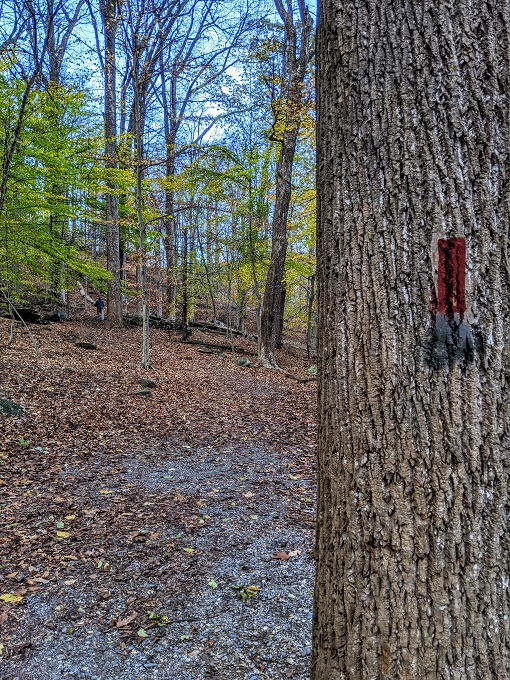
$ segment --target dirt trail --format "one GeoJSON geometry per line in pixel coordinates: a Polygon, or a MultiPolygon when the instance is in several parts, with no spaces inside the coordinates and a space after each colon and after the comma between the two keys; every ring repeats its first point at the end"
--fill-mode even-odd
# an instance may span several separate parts
{"type": "MultiPolygon", "coordinates": [[[[47,680],[62,678],[199,680],[203,679],[307,678],[310,655],[313,517],[314,384],[298,384],[278,374],[235,366],[231,359],[197,353],[196,348],[177,343],[164,332],[153,333],[153,370],[148,375],[137,368],[138,329],[109,332],[99,325],[75,323],[36,329],[42,356],[35,358],[25,335],[2,354],[1,396],[25,405],[23,416],[1,420],[7,445],[0,455],[0,511],[2,515],[0,593],[22,600],[0,604],[1,639],[0,679],[47,680]],[[139,377],[155,380],[152,397],[134,396],[139,377]],[[75,348],[76,340],[98,344],[97,352],[75,348]]],[[[287,369],[303,372],[303,361],[287,357],[287,369]]]]}

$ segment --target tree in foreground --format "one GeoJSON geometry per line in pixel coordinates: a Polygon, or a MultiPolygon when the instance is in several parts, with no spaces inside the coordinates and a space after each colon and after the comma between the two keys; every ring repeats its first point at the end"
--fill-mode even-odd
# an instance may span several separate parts
{"type": "Polygon", "coordinates": [[[510,677],[508,479],[510,440],[510,277],[509,254],[510,109],[510,2],[483,0],[323,0],[318,32],[318,150],[319,416],[319,483],[313,669],[313,680],[415,678],[504,679],[510,677]]]}

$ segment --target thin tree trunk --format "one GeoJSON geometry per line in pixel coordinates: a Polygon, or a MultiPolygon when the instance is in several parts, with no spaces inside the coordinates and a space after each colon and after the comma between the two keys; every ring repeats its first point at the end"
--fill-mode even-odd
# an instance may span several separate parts
{"type": "MultiPolygon", "coordinates": [[[[253,218],[251,214],[248,217],[248,231],[250,251],[250,260],[254,290],[257,301],[256,315],[257,329],[257,352],[260,357],[261,341],[261,318],[262,298],[256,268],[256,256],[253,229],[253,218]]],[[[250,193],[249,195],[251,201],[251,178],[249,184],[250,193]]]]}
{"type": "MultiPolygon", "coordinates": [[[[139,254],[140,261],[135,268],[135,272],[137,292],[135,314],[135,316],[142,318],[143,314],[143,305],[142,282],[142,261],[145,257],[143,250],[140,250],[140,256],[139,254]]],[[[139,234],[139,249],[140,247],[140,232],[139,234]]],[[[145,236],[142,237],[145,239],[145,236]]]]}
{"type": "MultiPolygon", "coordinates": [[[[105,166],[107,170],[115,170],[118,166],[117,147],[116,94],[116,64],[115,45],[118,22],[117,8],[119,4],[114,0],[103,0],[100,4],[104,29],[105,51],[105,66],[104,70],[105,84],[105,102],[104,115],[105,137],[105,166]]],[[[113,328],[123,326],[121,289],[120,282],[120,257],[119,234],[118,205],[118,185],[110,178],[107,183],[108,191],[105,198],[106,206],[107,252],[107,264],[111,277],[108,282],[107,309],[108,325],[113,328]]]]}
{"type": "Polygon", "coordinates": [[[279,348],[283,347],[283,338],[284,318],[286,295],[286,287],[283,281],[280,297],[280,302],[278,311],[278,315],[276,325],[276,332],[275,347],[279,348]]]}
{"type": "Polygon", "coordinates": [[[163,316],[163,274],[161,260],[161,239],[162,238],[158,237],[156,252],[156,270],[157,292],[157,316],[162,319],[163,316]]]}
{"type": "MultiPolygon", "coordinates": [[[[164,241],[166,260],[166,283],[167,293],[166,316],[170,319],[175,319],[175,308],[177,293],[177,263],[176,240],[176,233],[174,212],[175,210],[175,193],[172,188],[165,190],[165,210],[166,216],[164,222],[165,226],[164,241]]],[[[173,150],[168,150],[167,144],[167,152],[166,175],[167,180],[173,180],[175,173],[175,158],[173,150]]]]}
{"type": "Polygon", "coordinates": [[[188,226],[183,224],[182,231],[182,289],[181,287],[182,295],[182,332],[181,334],[183,342],[188,340],[188,315],[189,311],[188,306],[188,226]]]}
{"type": "Polygon", "coordinates": [[[369,0],[323,0],[318,33],[318,111],[319,465],[312,679],[317,680],[417,679],[422,680],[505,680],[510,677],[509,547],[510,353],[509,201],[510,197],[510,2],[484,0],[373,2],[369,0]]]}
{"type": "Polygon", "coordinates": [[[315,275],[309,277],[309,286],[307,290],[307,329],[306,336],[307,356],[309,360],[311,358],[312,350],[315,352],[316,348],[312,348],[312,324],[313,307],[315,298],[315,275]]]}
{"type": "MultiPolygon", "coordinates": [[[[172,183],[175,177],[176,169],[175,149],[176,137],[178,126],[176,106],[176,92],[177,78],[176,74],[170,74],[170,92],[167,93],[167,86],[165,76],[161,78],[163,118],[165,137],[166,152],[165,175],[167,182],[165,193],[164,243],[166,259],[166,281],[167,293],[166,316],[171,320],[175,319],[175,306],[177,294],[177,287],[176,283],[177,275],[176,231],[175,216],[175,193],[172,183]]],[[[161,54],[160,68],[162,75],[164,72],[163,58],[161,54]]]]}
{"type": "Polygon", "coordinates": [[[142,302],[142,355],[141,368],[150,369],[150,339],[149,306],[147,279],[146,226],[143,215],[143,189],[142,185],[144,152],[143,147],[143,136],[145,111],[141,101],[145,101],[143,89],[139,81],[140,65],[135,53],[133,67],[133,113],[136,172],[136,187],[135,191],[137,223],[138,223],[140,260],[139,271],[140,297],[142,302]]]}
{"type": "MultiPolygon", "coordinates": [[[[208,265],[207,258],[207,254],[203,248],[201,239],[198,230],[198,225],[197,227],[197,238],[198,242],[205,273],[209,295],[211,299],[212,308],[213,314],[213,319],[216,320],[217,318],[217,313],[213,287],[208,265]]],[[[228,268],[228,261],[227,266],[228,268]]]]}
{"type": "Polygon", "coordinates": [[[310,58],[311,48],[312,20],[303,2],[298,1],[301,20],[299,51],[298,46],[297,30],[289,4],[289,11],[285,10],[280,0],[274,0],[285,26],[285,76],[288,80],[284,89],[283,131],[276,173],[276,191],[272,227],[271,256],[266,282],[261,310],[259,340],[259,365],[269,368],[276,367],[275,355],[278,333],[278,319],[281,301],[283,276],[287,245],[287,221],[291,195],[291,186],[294,155],[300,126],[302,99],[302,86],[310,58]]]}
{"type": "Polygon", "coordinates": [[[281,304],[282,282],[285,263],[287,244],[287,218],[291,194],[291,185],[292,169],[298,130],[294,129],[291,133],[285,133],[277,166],[276,200],[272,225],[271,258],[265,286],[261,312],[261,321],[259,363],[268,368],[272,368],[276,366],[274,353],[277,341],[278,327],[278,318],[281,304]]]}

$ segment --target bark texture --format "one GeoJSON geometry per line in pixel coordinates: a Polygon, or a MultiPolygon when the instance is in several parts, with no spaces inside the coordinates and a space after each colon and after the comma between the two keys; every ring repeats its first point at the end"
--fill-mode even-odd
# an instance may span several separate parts
{"type": "Polygon", "coordinates": [[[312,679],[509,679],[510,675],[509,601],[508,460],[510,445],[510,348],[509,181],[510,6],[507,0],[324,0],[318,22],[318,106],[319,464],[316,580],[312,679]],[[460,265],[464,244],[466,263],[460,265]]]}

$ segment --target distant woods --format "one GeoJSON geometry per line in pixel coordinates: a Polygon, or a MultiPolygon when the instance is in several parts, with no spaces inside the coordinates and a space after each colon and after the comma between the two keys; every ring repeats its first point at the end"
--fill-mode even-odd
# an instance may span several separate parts
{"type": "Polygon", "coordinates": [[[53,313],[66,304],[68,292],[80,285],[107,294],[108,324],[120,327],[126,314],[141,316],[145,328],[143,364],[148,367],[148,315],[182,322],[183,337],[199,306],[210,321],[218,320],[241,332],[248,316],[257,324],[262,364],[274,366],[274,347],[280,343],[283,326],[314,336],[315,198],[312,18],[301,1],[259,3],[255,11],[223,0],[56,0],[35,4],[22,0],[0,1],[0,283],[4,295],[14,306],[44,300],[53,313]]]}

